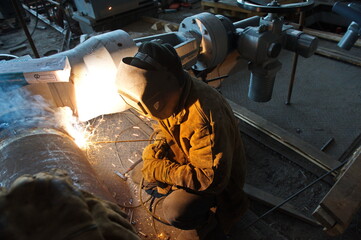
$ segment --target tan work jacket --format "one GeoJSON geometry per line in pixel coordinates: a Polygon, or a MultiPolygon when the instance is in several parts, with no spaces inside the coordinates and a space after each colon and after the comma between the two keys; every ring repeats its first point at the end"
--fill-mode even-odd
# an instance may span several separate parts
{"type": "Polygon", "coordinates": [[[164,120],[158,121],[160,126],[161,131],[174,155],[170,159],[177,162],[176,166],[173,166],[164,173],[168,175],[168,183],[179,186],[191,189],[195,191],[215,195],[216,199],[217,209],[216,213],[225,232],[229,231],[231,227],[245,211],[247,201],[243,191],[245,176],[246,165],[244,149],[236,121],[231,108],[226,101],[215,89],[200,81],[192,78],[188,76],[186,82],[180,101],[180,112],[164,120]]]}

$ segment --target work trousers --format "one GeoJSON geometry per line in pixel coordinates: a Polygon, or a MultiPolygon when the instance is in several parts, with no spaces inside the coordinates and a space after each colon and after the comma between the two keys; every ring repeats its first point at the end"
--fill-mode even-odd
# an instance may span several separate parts
{"type": "Polygon", "coordinates": [[[215,206],[215,196],[203,195],[195,193],[190,192],[182,189],[176,190],[167,195],[163,203],[163,212],[166,220],[173,226],[180,229],[186,230],[195,229],[207,223],[211,213],[210,209],[215,206]]]}

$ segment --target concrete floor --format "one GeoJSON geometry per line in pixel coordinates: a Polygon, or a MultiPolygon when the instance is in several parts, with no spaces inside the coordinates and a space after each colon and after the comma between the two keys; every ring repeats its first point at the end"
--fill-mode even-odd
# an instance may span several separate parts
{"type": "MultiPolygon", "coordinates": [[[[282,64],[282,68],[276,78],[273,94],[271,101],[264,103],[258,103],[248,99],[247,94],[250,74],[248,70],[246,62],[240,62],[233,70],[233,74],[221,84],[221,91],[226,97],[284,129],[319,149],[332,137],[335,141],[327,148],[325,152],[334,158],[338,159],[342,154],[361,133],[361,126],[358,121],[361,117],[361,108],[359,107],[361,102],[361,67],[340,62],[327,58],[321,56],[315,55],[307,59],[299,57],[294,87],[290,105],[285,105],[291,73],[293,57],[293,53],[287,51],[283,51],[279,59],[282,64]]],[[[337,49],[336,42],[326,42],[321,40],[319,45],[326,46],[332,49],[337,49]]],[[[361,55],[361,49],[355,48],[351,50],[352,54],[357,54],[361,55]]]]}

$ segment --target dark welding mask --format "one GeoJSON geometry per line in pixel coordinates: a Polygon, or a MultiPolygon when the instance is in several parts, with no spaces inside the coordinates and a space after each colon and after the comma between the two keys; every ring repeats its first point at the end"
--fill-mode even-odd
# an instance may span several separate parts
{"type": "Polygon", "coordinates": [[[164,119],[169,117],[176,111],[181,93],[181,88],[177,79],[174,75],[149,56],[146,54],[139,52],[132,58],[124,58],[118,68],[116,83],[119,94],[128,105],[143,115],[156,119],[164,119]],[[139,59],[143,62],[152,65],[154,70],[148,70],[130,65],[134,59],[139,59]]]}

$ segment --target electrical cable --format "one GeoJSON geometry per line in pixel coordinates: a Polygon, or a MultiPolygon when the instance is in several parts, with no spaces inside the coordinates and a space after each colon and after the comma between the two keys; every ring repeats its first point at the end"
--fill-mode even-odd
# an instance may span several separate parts
{"type": "Polygon", "coordinates": [[[144,178],[142,178],[141,183],[139,185],[139,199],[143,207],[144,207],[148,214],[150,214],[153,218],[166,225],[171,226],[167,221],[159,216],[152,212],[145,206],[145,202],[143,202],[142,197],[142,191],[144,182],[144,178]]]}
{"type": "MultiPolygon", "coordinates": [[[[143,206],[140,204],[134,206],[131,206],[119,204],[117,204],[119,207],[131,209],[137,208],[143,206]]],[[[153,196],[149,196],[148,199],[147,199],[144,201],[142,202],[146,203],[150,201],[152,197],[153,196]]]]}
{"type": "MultiPolygon", "coordinates": [[[[36,31],[39,20],[38,15],[39,17],[38,8],[38,3],[36,6],[36,19],[34,27],[31,33],[30,32],[30,36],[34,36],[33,35],[35,32],[36,31]]],[[[20,41],[20,42],[9,46],[5,46],[1,47],[0,48],[1,49],[5,50],[13,48],[22,44],[28,41],[28,40],[26,37],[24,40],[20,41]]]]}
{"type": "MultiPolygon", "coordinates": [[[[139,186],[139,198],[140,204],[133,206],[121,205],[123,204],[116,204],[120,207],[123,208],[134,209],[143,206],[147,213],[151,216],[153,229],[157,237],[158,238],[159,238],[158,231],[156,228],[155,224],[155,220],[156,220],[166,225],[171,226],[166,220],[155,214],[156,208],[157,206],[165,197],[160,198],[154,205],[153,210],[154,212],[150,211],[146,205],[147,202],[155,198],[151,195],[150,194],[149,198],[144,201],[143,200],[142,191],[143,193],[144,178],[142,178],[140,183],[139,186]]],[[[117,147],[116,143],[133,142],[141,142],[148,141],[150,145],[153,141],[159,141],[162,139],[154,139],[154,138],[158,132],[156,131],[155,131],[150,135],[149,139],[127,140],[117,140],[124,132],[130,129],[130,127],[129,127],[120,132],[117,137],[115,141],[103,141],[91,142],[95,144],[110,143],[114,143],[117,155],[121,163],[121,159],[119,154],[119,150],[117,147]]]]}
{"type": "Polygon", "coordinates": [[[269,210],[260,216],[252,222],[242,229],[242,230],[246,230],[247,229],[266,216],[275,210],[279,208],[306,190],[310,187],[324,178],[330,174],[334,172],[339,169],[347,163],[347,161],[344,161],[338,166],[332,169],[325,173],[309,184],[303,188],[298,191],[287,198],[282,202],[269,210]]]}

